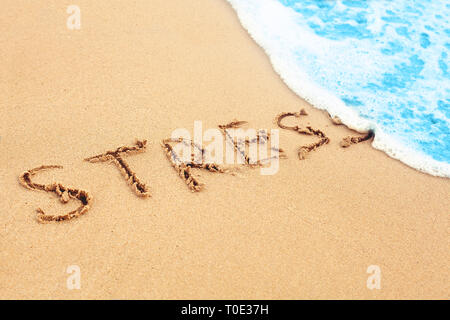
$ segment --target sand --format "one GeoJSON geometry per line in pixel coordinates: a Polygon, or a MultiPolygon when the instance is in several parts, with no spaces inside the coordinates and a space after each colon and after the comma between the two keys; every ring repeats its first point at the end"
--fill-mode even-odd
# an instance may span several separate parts
{"type": "Polygon", "coordinates": [[[33,2],[22,0],[3,0],[0,21],[0,173],[0,298],[50,298],[241,299],[378,298],[449,299],[449,233],[450,181],[421,173],[372,148],[367,141],[343,149],[339,144],[343,138],[354,133],[343,126],[334,125],[326,113],[313,108],[289,90],[272,68],[269,59],[241,26],[234,11],[224,0],[76,1],[81,10],[81,30],[69,30],[66,26],[68,3],[59,1],[33,2]],[[260,175],[258,169],[242,169],[237,175],[199,172],[206,188],[193,194],[170,164],[160,144],[176,128],[192,129],[195,120],[202,120],[204,130],[236,119],[245,120],[255,128],[278,128],[272,121],[279,112],[298,112],[302,107],[310,114],[301,120],[289,119],[285,123],[309,125],[325,132],[330,142],[307,154],[304,160],[298,160],[296,149],[301,145],[313,143],[318,139],[280,129],[280,143],[288,158],[280,160],[280,172],[271,176],[260,175]],[[28,190],[19,184],[19,174],[41,165],[61,165],[65,168],[38,173],[33,179],[40,184],[57,183],[89,192],[93,199],[91,207],[84,215],[66,222],[43,224],[36,221],[38,206],[48,213],[64,213],[77,208],[77,201],[61,202],[50,192],[28,190]],[[124,157],[136,175],[149,189],[152,197],[137,197],[114,164],[86,162],[82,160],[122,146],[132,146],[136,138],[148,140],[147,151],[124,157]],[[70,265],[80,266],[81,289],[69,290],[66,284],[70,265]],[[367,289],[368,268],[372,265],[380,266],[381,289],[367,289]]]}

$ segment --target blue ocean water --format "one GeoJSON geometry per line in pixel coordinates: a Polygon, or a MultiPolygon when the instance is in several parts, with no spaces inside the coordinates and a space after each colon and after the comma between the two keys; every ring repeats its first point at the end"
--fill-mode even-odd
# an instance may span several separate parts
{"type": "Polygon", "coordinates": [[[450,0],[273,0],[228,0],[236,10],[242,23],[256,41],[263,47],[270,57],[275,69],[291,89],[317,107],[328,110],[331,115],[337,115],[349,126],[361,131],[371,129],[375,131],[375,140],[373,146],[417,169],[434,175],[450,177],[450,0]]]}

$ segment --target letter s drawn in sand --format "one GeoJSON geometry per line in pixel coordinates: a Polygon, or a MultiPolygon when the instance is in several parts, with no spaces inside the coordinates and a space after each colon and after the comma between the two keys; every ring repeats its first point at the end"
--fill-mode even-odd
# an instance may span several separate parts
{"type": "MultiPolygon", "coordinates": [[[[340,146],[343,148],[347,148],[354,144],[358,144],[359,143],[370,140],[374,138],[375,134],[373,130],[370,130],[363,135],[365,136],[348,136],[342,139],[341,143],[340,141],[340,146]]],[[[335,125],[344,125],[341,119],[337,116],[332,117],[330,114],[328,114],[332,123],[335,125]]]]}
{"type": "Polygon", "coordinates": [[[40,190],[48,192],[52,192],[59,196],[61,202],[66,203],[71,199],[77,199],[83,204],[75,210],[62,215],[48,215],[40,208],[37,209],[38,215],[37,219],[40,223],[67,221],[85,214],[89,209],[92,202],[92,197],[85,191],[72,188],[68,188],[60,184],[54,183],[45,185],[32,182],[31,178],[40,171],[49,169],[62,168],[62,166],[54,165],[45,165],[29,170],[21,174],[19,178],[19,181],[22,186],[31,190],[40,190]]]}
{"type": "Polygon", "coordinates": [[[299,147],[298,152],[298,156],[300,160],[305,159],[306,154],[325,144],[328,144],[330,140],[321,130],[314,129],[310,126],[306,126],[306,128],[301,128],[298,126],[286,126],[281,123],[284,118],[292,116],[298,118],[301,116],[306,116],[307,112],[303,109],[298,112],[292,112],[282,113],[277,116],[275,120],[276,123],[280,128],[297,132],[299,134],[312,135],[316,136],[321,139],[313,144],[306,145],[299,147]]]}
{"type": "Polygon", "coordinates": [[[125,154],[127,155],[145,152],[146,148],[147,140],[142,140],[144,141],[137,140],[135,144],[137,145],[132,147],[123,146],[118,148],[114,151],[108,151],[102,154],[94,156],[84,159],[84,160],[92,163],[109,161],[114,163],[119,169],[133,190],[138,196],[143,197],[150,197],[149,188],[145,184],[140,181],[136,175],[131,169],[126,161],[122,158],[121,154],[125,154]]]}

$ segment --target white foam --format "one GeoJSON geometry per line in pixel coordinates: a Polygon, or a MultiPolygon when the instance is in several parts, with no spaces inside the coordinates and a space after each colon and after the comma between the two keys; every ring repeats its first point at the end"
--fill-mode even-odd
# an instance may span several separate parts
{"type": "Polygon", "coordinates": [[[343,123],[352,129],[362,132],[372,130],[376,133],[372,146],[387,153],[391,157],[397,159],[418,170],[432,175],[450,178],[450,164],[433,159],[429,156],[407,147],[386,134],[374,123],[362,118],[354,111],[345,105],[343,101],[334,94],[315,84],[301,67],[297,63],[294,55],[295,49],[300,47],[299,43],[309,43],[308,49],[321,53],[328,52],[327,48],[337,44],[330,40],[320,37],[296,24],[295,12],[274,0],[227,0],[237,13],[241,23],[251,36],[267,53],[274,68],[289,88],[317,108],[327,110],[331,116],[339,116],[343,123]]]}

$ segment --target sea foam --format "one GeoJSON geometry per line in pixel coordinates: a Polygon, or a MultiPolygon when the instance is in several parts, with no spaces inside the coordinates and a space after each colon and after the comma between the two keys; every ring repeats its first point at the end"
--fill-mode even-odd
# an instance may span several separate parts
{"type": "Polygon", "coordinates": [[[327,110],[331,116],[337,116],[349,127],[358,131],[372,130],[376,133],[372,146],[412,167],[435,176],[450,177],[450,65],[449,61],[450,47],[450,25],[447,18],[450,14],[450,5],[447,1],[415,0],[384,1],[380,0],[359,1],[295,0],[228,0],[237,13],[242,24],[253,38],[268,54],[275,70],[292,90],[316,107],[327,110]]]}

